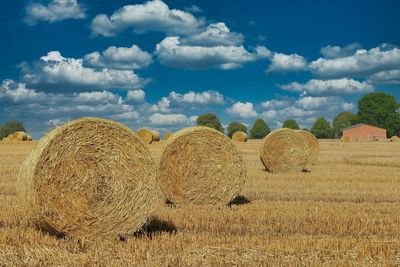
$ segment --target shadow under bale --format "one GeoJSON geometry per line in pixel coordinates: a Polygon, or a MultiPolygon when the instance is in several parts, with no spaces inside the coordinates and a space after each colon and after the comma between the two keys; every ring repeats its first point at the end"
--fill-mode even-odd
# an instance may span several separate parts
{"type": "Polygon", "coordinates": [[[239,195],[235,198],[228,204],[229,206],[234,205],[242,205],[251,203],[251,201],[244,196],[240,195],[239,195]]]}
{"type": "Polygon", "coordinates": [[[140,230],[134,233],[133,236],[135,237],[139,237],[146,236],[150,238],[151,238],[155,235],[162,233],[176,234],[177,233],[177,229],[173,223],[169,221],[165,221],[158,218],[154,217],[140,230]]]}

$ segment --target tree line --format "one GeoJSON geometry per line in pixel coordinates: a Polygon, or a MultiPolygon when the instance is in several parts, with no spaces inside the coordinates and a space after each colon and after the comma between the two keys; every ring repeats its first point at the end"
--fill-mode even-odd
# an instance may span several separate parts
{"type": "MultiPolygon", "coordinates": [[[[358,102],[358,112],[354,114],[350,112],[342,112],[337,115],[331,123],[323,116],[318,117],[310,129],[303,129],[312,132],[316,137],[321,139],[332,138],[340,138],[342,134],[343,129],[359,123],[363,123],[386,129],[389,137],[397,135],[400,136],[400,103],[397,102],[394,96],[381,92],[365,94],[358,102]]],[[[250,138],[257,139],[264,138],[271,130],[268,124],[262,118],[258,118],[253,124],[249,132],[250,138]]],[[[198,117],[197,121],[197,125],[206,126],[211,127],[224,133],[224,129],[218,117],[213,113],[208,113],[198,117]]],[[[247,126],[239,122],[231,122],[227,128],[227,134],[230,138],[235,131],[242,131],[247,133],[248,129],[247,126]]],[[[298,123],[293,119],[288,119],[283,122],[282,127],[294,129],[300,129],[298,123]]]]}

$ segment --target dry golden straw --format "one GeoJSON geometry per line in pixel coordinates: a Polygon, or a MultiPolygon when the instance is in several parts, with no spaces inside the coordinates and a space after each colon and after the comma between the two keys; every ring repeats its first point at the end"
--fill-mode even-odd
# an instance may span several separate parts
{"type": "Polygon", "coordinates": [[[29,217],[41,227],[50,232],[61,232],[75,237],[88,236],[99,236],[112,238],[120,234],[128,234],[138,230],[146,222],[156,206],[157,170],[154,162],[148,150],[139,137],[128,128],[116,122],[95,118],[83,118],[71,122],[53,130],[41,139],[24,162],[20,170],[18,181],[19,195],[29,217]]]}
{"type": "Polygon", "coordinates": [[[27,141],[32,141],[32,136],[31,135],[27,135],[27,141]]]}
{"type": "Polygon", "coordinates": [[[350,138],[348,137],[341,137],[341,141],[344,142],[349,142],[350,140],[350,138]]]}
{"type": "Polygon", "coordinates": [[[175,135],[171,132],[167,132],[164,136],[164,140],[166,141],[173,137],[175,135]]]}
{"type": "Polygon", "coordinates": [[[160,134],[156,131],[150,129],[144,128],[142,128],[138,130],[136,134],[142,139],[142,141],[146,143],[146,144],[150,144],[154,141],[159,141],[160,139],[160,134]]]}
{"type": "Polygon", "coordinates": [[[160,162],[160,181],[162,190],[167,198],[176,205],[193,204],[227,204],[233,200],[240,192],[244,184],[246,176],[246,170],[244,162],[241,155],[229,138],[220,132],[208,127],[197,126],[181,130],[174,134],[173,138],[169,140],[162,154],[160,162]]]}
{"type": "Polygon", "coordinates": [[[397,136],[392,136],[390,139],[391,142],[400,142],[400,138],[397,136]]]}
{"type": "Polygon", "coordinates": [[[241,131],[236,131],[232,136],[232,140],[238,142],[247,142],[247,134],[245,132],[241,131]]]}
{"type": "Polygon", "coordinates": [[[260,153],[260,157],[267,170],[271,172],[300,172],[305,168],[309,160],[309,156],[308,147],[303,137],[294,130],[286,128],[282,128],[273,131],[264,138],[260,153]]]}
{"type": "Polygon", "coordinates": [[[309,160],[307,164],[307,166],[311,165],[315,165],[318,159],[319,155],[319,143],[316,137],[310,132],[303,130],[297,130],[296,132],[302,135],[302,136],[306,142],[307,147],[308,145],[309,156],[309,160]]]}
{"type": "Polygon", "coordinates": [[[15,132],[10,135],[9,136],[10,140],[15,141],[26,141],[27,139],[27,134],[25,132],[21,131],[17,131],[15,132]]]}

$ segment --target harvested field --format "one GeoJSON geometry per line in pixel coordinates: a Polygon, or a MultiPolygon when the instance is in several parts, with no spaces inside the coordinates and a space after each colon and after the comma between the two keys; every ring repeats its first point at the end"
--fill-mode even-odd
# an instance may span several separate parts
{"type": "MultiPolygon", "coordinates": [[[[310,173],[283,173],[273,174],[265,171],[259,157],[260,141],[249,140],[245,143],[234,143],[242,153],[247,169],[247,180],[240,197],[231,207],[188,207],[176,208],[166,205],[156,212],[156,216],[143,231],[123,240],[101,240],[93,242],[51,235],[42,232],[27,223],[18,204],[15,179],[20,164],[36,142],[0,142],[0,263],[7,265],[37,265],[41,264],[86,265],[91,264],[114,265],[170,266],[275,265],[320,265],[391,266],[400,264],[400,143],[382,142],[358,142],[320,141],[320,154],[317,164],[312,166],[310,173]]],[[[165,141],[149,144],[149,149],[158,163],[165,141]]]]}

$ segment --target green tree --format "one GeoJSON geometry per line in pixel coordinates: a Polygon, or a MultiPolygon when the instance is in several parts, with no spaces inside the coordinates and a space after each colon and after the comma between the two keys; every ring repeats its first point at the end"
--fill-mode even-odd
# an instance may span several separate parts
{"type": "Polygon", "coordinates": [[[229,138],[230,137],[231,138],[233,134],[237,131],[242,131],[246,133],[247,133],[247,126],[241,123],[237,122],[232,122],[228,125],[227,129],[229,138]]]}
{"type": "Polygon", "coordinates": [[[320,118],[317,118],[313,125],[311,129],[311,133],[313,133],[316,137],[321,139],[332,138],[333,136],[333,131],[328,121],[323,117],[318,117],[320,118]]]}
{"type": "Polygon", "coordinates": [[[12,133],[16,132],[17,131],[23,131],[25,132],[26,130],[21,122],[14,120],[8,122],[2,126],[0,128],[0,140],[12,133]]]}
{"type": "Polygon", "coordinates": [[[213,128],[223,133],[224,133],[224,130],[218,117],[213,113],[208,113],[202,115],[197,118],[197,125],[200,126],[204,126],[208,127],[213,128]]]}
{"type": "Polygon", "coordinates": [[[291,119],[288,119],[284,121],[282,128],[284,128],[297,129],[295,130],[299,129],[299,125],[298,124],[295,120],[291,119]]]}
{"type": "Polygon", "coordinates": [[[388,136],[399,135],[400,133],[400,114],[396,111],[400,106],[397,102],[394,96],[389,95],[382,92],[375,93],[370,93],[363,96],[358,102],[358,112],[357,114],[360,122],[363,123],[387,129],[388,136]]]}
{"type": "Polygon", "coordinates": [[[342,129],[349,127],[357,123],[357,116],[354,114],[350,112],[340,112],[334,119],[332,125],[334,136],[335,137],[340,138],[342,135],[342,129]]]}
{"type": "Polygon", "coordinates": [[[250,131],[250,137],[253,139],[261,139],[263,138],[271,132],[270,128],[266,122],[263,119],[259,118],[254,123],[250,131]]]}

